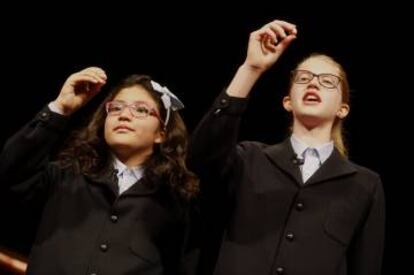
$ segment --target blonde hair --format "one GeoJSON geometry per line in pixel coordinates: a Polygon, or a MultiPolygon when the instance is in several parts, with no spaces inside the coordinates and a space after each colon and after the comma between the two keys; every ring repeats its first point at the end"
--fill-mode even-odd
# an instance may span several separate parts
{"type": "MultiPolygon", "coordinates": [[[[297,68],[303,63],[309,59],[314,58],[318,58],[331,63],[339,69],[339,75],[341,79],[340,84],[342,95],[342,103],[349,104],[350,98],[350,93],[349,84],[346,73],[343,67],[335,60],[331,57],[327,55],[318,53],[313,53],[299,62],[296,68],[297,68]]],[[[348,157],[348,151],[346,145],[345,137],[344,136],[343,123],[341,118],[336,117],[332,127],[331,134],[334,144],[337,149],[344,157],[348,157]]]]}

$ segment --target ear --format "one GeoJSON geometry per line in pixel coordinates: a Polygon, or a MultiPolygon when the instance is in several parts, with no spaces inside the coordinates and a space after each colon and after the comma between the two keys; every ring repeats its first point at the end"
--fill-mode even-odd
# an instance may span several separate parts
{"type": "Polygon", "coordinates": [[[283,99],[283,106],[286,111],[291,112],[292,110],[291,100],[290,96],[285,96],[283,99]]]}
{"type": "Polygon", "coordinates": [[[350,110],[350,108],[348,104],[344,103],[342,103],[338,111],[337,112],[337,117],[341,119],[344,119],[348,114],[350,110]]]}
{"type": "Polygon", "coordinates": [[[163,130],[159,130],[155,139],[154,142],[155,143],[159,144],[164,142],[166,138],[166,132],[163,130]]]}

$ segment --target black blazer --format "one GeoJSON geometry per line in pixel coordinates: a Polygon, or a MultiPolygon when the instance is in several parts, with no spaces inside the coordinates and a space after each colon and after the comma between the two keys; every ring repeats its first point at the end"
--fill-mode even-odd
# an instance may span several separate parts
{"type": "Polygon", "coordinates": [[[169,274],[184,274],[182,262],[186,253],[184,244],[189,224],[189,206],[178,201],[164,185],[158,184],[149,187],[138,182],[122,194],[118,196],[116,181],[111,170],[104,171],[100,177],[93,178],[61,169],[55,164],[48,162],[49,155],[64,136],[67,119],[45,108],[27,125],[10,139],[5,146],[0,158],[0,178],[2,190],[7,190],[19,199],[20,205],[25,205],[42,213],[39,227],[29,260],[28,274],[57,274],[61,275],[88,274],[144,274],[148,275],[169,274]]]}
{"type": "Polygon", "coordinates": [[[336,149],[304,186],[289,140],[271,146],[255,142],[245,142],[237,144],[238,131],[241,115],[246,108],[247,100],[230,97],[223,93],[219,97],[210,111],[203,119],[193,134],[190,147],[189,166],[199,173],[202,183],[203,207],[208,209],[203,211],[205,223],[211,225],[215,236],[221,237],[217,256],[213,246],[218,244],[208,235],[209,241],[204,244],[202,255],[216,256],[217,263],[201,259],[200,274],[211,274],[212,269],[216,275],[243,275],[282,274],[303,275],[316,274],[320,275],[353,274],[376,275],[381,273],[384,235],[384,196],[381,182],[378,174],[344,159],[336,149]],[[217,223],[223,227],[223,235],[217,234],[217,223]]]}

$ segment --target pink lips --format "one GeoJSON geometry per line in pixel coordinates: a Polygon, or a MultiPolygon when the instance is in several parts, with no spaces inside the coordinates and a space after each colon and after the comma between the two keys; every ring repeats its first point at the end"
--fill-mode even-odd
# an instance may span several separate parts
{"type": "Polygon", "coordinates": [[[134,131],[134,129],[130,127],[126,126],[128,125],[120,124],[122,125],[119,125],[114,128],[114,131],[125,130],[130,131],[134,131]]]}
{"type": "Polygon", "coordinates": [[[314,90],[308,90],[303,97],[303,101],[306,103],[320,103],[321,101],[321,99],[318,93],[313,91],[314,90]]]}

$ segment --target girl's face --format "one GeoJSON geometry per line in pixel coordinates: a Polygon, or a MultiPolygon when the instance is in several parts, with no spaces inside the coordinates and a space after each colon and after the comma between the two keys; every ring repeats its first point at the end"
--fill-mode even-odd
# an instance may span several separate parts
{"type": "Polygon", "coordinates": [[[112,105],[107,105],[107,116],[105,121],[104,134],[106,142],[114,153],[140,154],[151,155],[155,143],[162,143],[164,135],[160,121],[157,116],[159,116],[159,110],[155,101],[145,89],[141,86],[132,86],[121,90],[115,97],[112,102],[116,103],[112,105]]]}
{"type": "Polygon", "coordinates": [[[289,95],[283,99],[283,104],[285,109],[293,113],[294,123],[299,122],[308,127],[314,127],[326,123],[333,124],[336,118],[343,118],[348,114],[349,108],[347,104],[342,102],[342,98],[341,81],[339,75],[340,72],[338,67],[327,59],[322,57],[311,57],[300,64],[294,73],[293,80],[289,95]]]}

